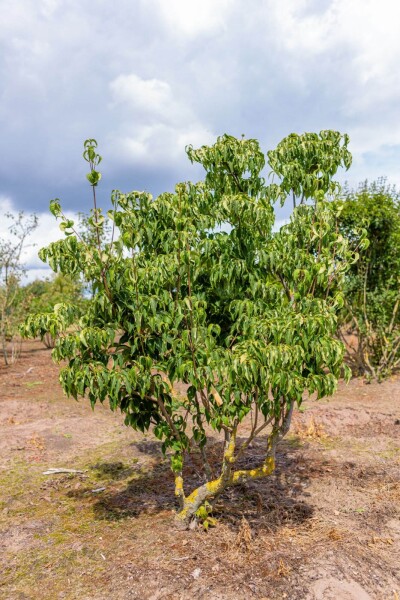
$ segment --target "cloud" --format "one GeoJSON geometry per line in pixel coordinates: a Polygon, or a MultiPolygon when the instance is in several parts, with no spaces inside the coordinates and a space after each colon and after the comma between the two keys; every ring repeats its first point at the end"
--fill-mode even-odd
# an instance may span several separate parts
{"type": "MultiPolygon", "coordinates": [[[[13,209],[11,198],[4,196],[0,195],[0,214],[10,213],[13,209]]],[[[5,221],[3,216],[2,222],[2,226],[0,223],[0,233],[3,229],[4,232],[4,225],[5,221]]]]}
{"type": "Polygon", "coordinates": [[[123,111],[125,116],[117,132],[109,136],[114,161],[152,165],[156,168],[160,161],[164,161],[164,166],[175,166],[185,160],[184,148],[188,143],[201,144],[212,143],[215,137],[208,131],[190,108],[173,90],[167,82],[160,79],[146,79],[139,77],[136,73],[118,75],[109,85],[112,98],[110,106],[113,113],[123,111]],[[132,113],[136,115],[136,119],[132,119],[132,113]]]}
{"type": "Polygon", "coordinates": [[[139,110],[145,114],[149,114],[163,116],[166,112],[167,116],[174,107],[174,100],[172,94],[170,85],[166,82],[158,79],[142,79],[133,73],[128,75],[120,75],[110,83],[110,87],[112,95],[112,108],[120,105],[124,105],[134,111],[139,110]]]}
{"type": "Polygon", "coordinates": [[[396,116],[400,99],[400,81],[396,74],[400,58],[400,38],[398,34],[398,24],[400,17],[400,5],[392,0],[383,0],[379,3],[373,0],[335,0],[316,3],[305,0],[288,0],[282,3],[274,3],[270,17],[277,32],[286,61],[291,64],[302,86],[313,90],[317,96],[329,86],[331,93],[331,103],[327,98],[327,109],[338,113],[340,123],[345,126],[353,140],[353,151],[357,153],[369,152],[389,144],[400,144],[400,125],[396,116]]]}
{"type": "Polygon", "coordinates": [[[175,35],[180,34],[192,39],[197,36],[203,34],[210,35],[221,29],[227,28],[227,17],[235,2],[232,0],[202,0],[170,0],[166,2],[163,0],[147,0],[146,4],[151,6],[154,11],[155,18],[159,18],[166,28],[175,35]]]}
{"type": "Polygon", "coordinates": [[[354,164],[349,176],[363,179],[381,170],[400,182],[396,161],[400,161],[400,123],[398,119],[400,84],[396,69],[400,61],[400,37],[398,33],[400,5],[391,0],[267,0],[246,5],[238,0],[170,0],[119,0],[118,4],[97,0],[95,10],[90,0],[3,0],[0,24],[0,128],[0,195],[13,198],[15,207],[44,212],[50,198],[59,196],[70,211],[80,210],[89,193],[85,179],[87,168],[81,157],[83,139],[95,136],[104,159],[102,166],[103,177],[98,197],[104,205],[112,188],[147,189],[153,193],[173,188],[174,182],[195,177],[200,172],[187,162],[184,145],[209,143],[224,132],[258,138],[265,152],[290,133],[331,128],[350,133],[354,164]]]}

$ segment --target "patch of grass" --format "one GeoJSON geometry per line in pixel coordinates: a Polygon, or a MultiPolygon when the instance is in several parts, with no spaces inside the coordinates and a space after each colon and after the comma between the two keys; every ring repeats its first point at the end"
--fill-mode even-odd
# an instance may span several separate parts
{"type": "Polygon", "coordinates": [[[32,599],[53,600],[61,593],[73,589],[77,597],[91,597],[95,590],[103,588],[110,557],[121,551],[121,534],[130,539],[133,530],[142,526],[135,520],[130,519],[129,535],[125,529],[121,532],[121,523],[98,519],[95,510],[100,498],[90,491],[99,486],[98,475],[107,479],[114,489],[127,486],[120,474],[126,474],[139,459],[131,457],[123,462],[115,460],[131,450],[112,444],[105,444],[92,452],[86,453],[74,461],[73,468],[87,467],[86,473],[77,475],[59,475],[48,477],[42,475],[43,468],[22,460],[14,461],[9,469],[0,472],[0,537],[8,531],[8,539],[20,539],[20,543],[13,547],[11,543],[0,566],[0,597],[18,597],[23,594],[32,599]],[[78,494],[82,490],[88,490],[88,494],[78,494]],[[98,462],[92,461],[94,454],[98,462]]]}
{"type": "Polygon", "coordinates": [[[377,456],[381,457],[381,458],[389,460],[398,459],[400,456],[400,447],[394,444],[393,441],[390,441],[386,450],[377,453],[377,456]]]}
{"type": "Polygon", "coordinates": [[[85,597],[88,591],[96,589],[96,585],[104,574],[107,567],[96,551],[89,548],[84,553],[82,545],[76,549],[66,546],[59,546],[55,548],[53,544],[48,543],[43,550],[28,550],[23,553],[19,553],[17,559],[9,557],[9,565],[5,571],[2,586],[6,588],[6,586],[21,594],[28,594],[29,598],[52,600],[60,593],[72,588],[76,592],[85,593],[80,597],[85,597]],[[83,579],[79,576],[83,572],[90,576],[83,579]]]}
{"type": "Polygon", "coordinates": [[[130,476],[135,474],[136,469],[132,465],[138,464],[138,458],[130,459],[130,464],[125,464],[121,461],[112,462],[100,462],[91,466],[90,469],[94,471],[94,476],[98,479],[105,480],[119,480],[128,478],[130,476]]]}
{"type": "Polygon", "coordinates": [[[35,388],[37,386],[42,385],[45,383],[42,381],[33,381],[31,382],[25,382],[24,385],[28,388],[35,388]]]}
{"type": "Polygon", "coordinates": [[[324,436],[318,439],[318,443],[326,450],[332,450],[341,447],[342,443],[342,439],[338,436],[324,436]]]}
{"type": "Polygon", "coordinates": [[[285,438],[285,442],[289,447],[293,449],[297,449],[303,447],[304,445],[303,441],[302,441],[298,435],[294,434],[288,434],[285,438]]]}
{"type": "Polygon", "coordinates": [[[349,450],[352,454],[356,455],[371,454],[371,448],[370,444],[365,441],[354,438],[347,438],[342,440],[342,447],[347,450],[349,450]]]}
{"type": "MultiPolygon", "coordinates": [[[[13,462],[9,468],[0,471],[0,509],[8,508],[8,506],[12,500],[21,498],[28,489],[37,482],[38,468],[33,466],[23,459],[18,459],[13,462]]],[[[2,520],[2,514],[0,511],[0,524],[2,520]]],[[[6,517],[8,513],[3,513],[6,517]]]]}

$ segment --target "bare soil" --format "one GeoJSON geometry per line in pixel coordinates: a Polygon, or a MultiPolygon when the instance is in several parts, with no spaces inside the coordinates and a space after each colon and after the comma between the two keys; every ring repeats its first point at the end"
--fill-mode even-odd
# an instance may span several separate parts
{"type": "MultiPolygon", "coordinates": [[[[355,379],[347,386],[341,383],[335,397],[321,401],[306,400],[303,411],[296,413],[291,433],[279,448],[277,470],[270,478],[228,491],[213,507],[217,525],[206,532],[199,526],[191,531],[176,531],[173,521],[173,484],[168,464],[151,432],[144,436],[124,427],[122,416],[99,404],[93,412],[88,402],[64,398],[58,383],[58,367],[52,364],[49,351],[38,342],[25,343],[20,360],[10,368],[0,367],[0,599],[170,600],[207,599],[215,600],[273,599],[310,600],[400,600],[400,379],[396,377],[381,384],[367,384],[355,379]],[[43,475],[51,467],[75,469],[83,473],[43,475]]],[[[200,483],[196,454],[188,461],[187,474],[190,484],[200,483]]],[[[262,437],[251,449],[255,459],[262,446],[262,437]]],[[[219,441],[215,438],[211,449],[218,453],[219,441]]]]}

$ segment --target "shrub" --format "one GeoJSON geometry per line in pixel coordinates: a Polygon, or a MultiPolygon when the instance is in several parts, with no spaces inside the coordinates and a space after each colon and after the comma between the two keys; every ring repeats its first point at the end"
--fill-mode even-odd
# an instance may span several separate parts
{"type": "MultiPolygon", "coordinates": [[[[24,287],[24,291],[25,295],[28,299],[28,312],[33,314],[54,312],[54,306],[62,302],[72,304],[77,308],[77,319],[83,314],[86,302],[83,296],[83,287],[77,276],[59,273],[54,278],[45,280],[36,280],[24,287]]],[[[42,341],[47,348],[54,348],[56,338],[52,336],[48,331],[42,336],[42,341]]]]}
{"type": "MultiPolygon", "coordinates": [[[[322,397],[333,393],[342,368],[344,347],[335,337],[344,274],[354,257],[347,240],[336,231],[337,207],[325,200],[325,194],[336,189],[332,177],[340,165],[349,166],[348,137],[325,130],[319,134],[290,135],[268,154],[271,167],[282,179],[281,184],[267,184],[261,175],[266,160],[256,140],[237,139],[224,134],[212,147],[186,148],[190,160],[201,163],[206,171],[204,182],[178,184],[174,193],[164,193],[154,199],[148,192],[112,193],[112,208],[107,214],[119,231],[119,237],[108,244],[86,243],[76,235],[73,222],[64,217],[58,199],[50,204],[67,237],[40,251],[41,258],[61,273],[82,273],[93,289],[93,297],[76,333],[67,333],[75,313],[73,305],[58,304],[52,313],[28,318],[24,328],[25,335],[42,335],[47,331],[59,336],[53,354],[55,361],[67,360],[59,375],[64,391],[75,398],[87,395],[91,403],[108,401],[111,409],[124,412],[126,424],[141,432],[152,428],[170,458],[175,480],[175,492],[179,505],[178,520],[186,526],[195,513],[229,486],[268,475],[274,471],[277,442],[288,432],[294,406],[301,404],[304,392],[322,397]],[[205,481],[189,494],[185,488],[185,455],[196,448],[202,458],[205,481]],[[293,194],[298,204],[288,225],[273,233],[275,202],[284,202],[288,194],[293,194]],[[250,469],[240,467],[241,457],[247,452],[254,437],[265,434],[265,454],[261,463],[250,469]],[[208,439],[217,432],[225,438],[217,475],[208,461],[208,439]],[[245,418],[250,428],[244,438],[238,438],[245,418]],[[186,394],[176,394],[176,383],[184,383],[186,394]]],[[[88,178],[94,194],[100,177],[95,140],[86,141],[84,155],[91,168],[88,178]]],[[[101,229],[105,223],[95,204],[92,225],[101,229]]]]}
{"type": "Polygon", "coordinates": [[[339,335],[346,344],[348,360],[356,374],[360,374],[379,381],[391,374],[400,364],[400,197],[395,188],[387,185],[385,179],[370,184],[363,182],[357,191],[346,190],[342,199],[335,201],[341,210],[338,223],[341,233],[348,239],[350,246],[355,250],[360,241],[360,235],[366,235],[370,244],[360,255],[360,259],[351,266],[346,276],[345,285],[345,303],[340,315],[339,335]]]}

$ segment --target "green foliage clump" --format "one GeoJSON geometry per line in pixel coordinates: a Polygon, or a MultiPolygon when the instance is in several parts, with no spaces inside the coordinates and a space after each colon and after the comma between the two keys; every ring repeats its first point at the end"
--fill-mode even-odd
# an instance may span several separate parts
{"type": "Polygon", "coordinates": [[[330,180],[340,166],[350,166],[347,137],[334,132],[287,137],[268,157],[272,171],[283,178],[281,184],[268,184],[260,174],[266,161],[257,141],[223,135],[212,147],[186,148],[190,160],[204,165],[205,181],[178,183],[174,193],[164,193],[154,199],[148,192],[112,192],[112,209],[107,213],[119,234],[108,243],[101,243],[100,235],[105,220],[97,207],[95,189],[100,178],[96,170],[99,161],[94,140],[86,141],[84,158],[89,162],[94,205],[90,224],[99,234],[87,241],[80,237],[73,222],[63,216],[59,200],[51,202],[51,212],[59,219],[66,237],[41,250],[39,255],[57,272],[82,275],[94,291],[85,314],[79,319],[77,332],[68,329],[76,317],[76,307],[68,303],[58,304],[52,313],[29,317],[24,326],[25,335],[43,335],[47,330],[58,337],[53,353],[55,361],[66,361],[59,378],[66,393],[76,398],[87,395],[91,403],[108,401],[111,409],[124,412],[126,424],[143,432],[152,427],[170,457],[175,479],[175,493],[180,505],[179,519],[186,524],[205,503],[229,486],[272,473],[277,442],[288,432],[294,405],[300,405],[305,391],[322,397],[333,393],[342,370],[344,347],[335,337],[344,277],[355,257],[348,240],[337,232],[338,208],[324,197],[337,186],[330,180]],[[187,495],[184,486],[184,456],[196,447],[203,460],[205,482],[187,495]],[[252,469],[240,469],[240,460],[254,438],[262,432],[266,434],[264,462],[252,469]],[[299,200],[289,223],[274,233],[274,205],[277,200],[283,202],[289,193],[299,200]],[[223,433],[224,443],[218,473],[207,458],[207,442],[212,431],[223,433]],[[240,426],[247,417],[251,428],[239,444],[240,426]],[[175,392],[176,383],[184,384],[185,394],[175,392]]]}
{"type": "MultiPolygon", "coordinates": [[[[26,311],[34,315],[40,313],[44,314],[52,313],[56,304],[67,303],[73,304],[77,309],[79,316],[84,312],[86,301],[83,295],[83,286],[78,277],[67,274],[58,273],[54,278],[43,280],[36,280],[27,285],[22,289],[27,303],[26,311]]],[[[54,348],[55,343],[55,338],[47,331],[42,338],[43,343],[48,347],[54,348]]]]}
{"type": "Polygon", "coordinates": [[[359,245],[361,232],[369,241],[368,248],[361,252],[359,260],[352,265],[346,277],[345,294],[345,304],[341,313],[339,334],[347,345],[349,361],[356,373],[380,380],[389,375],[400,365],[400,196],[398,191],[383,179],[371,184],[364,182],[357,191],[346,190],[341,199],[335,202],[341,209],[339,220],[339,228],[344,237],[349,240],[351,247],[355,250],[359,245]]]}

